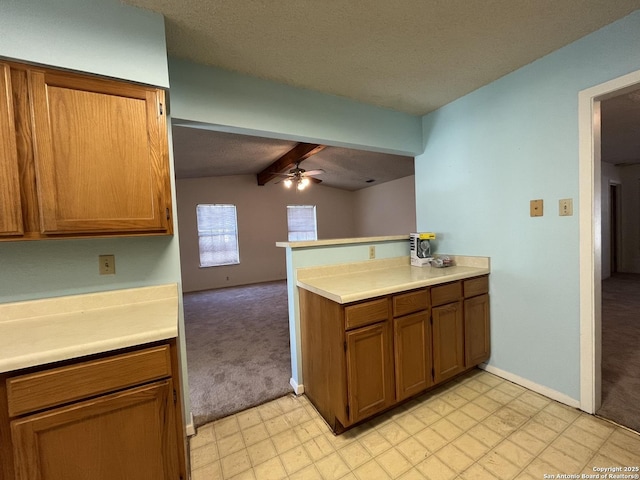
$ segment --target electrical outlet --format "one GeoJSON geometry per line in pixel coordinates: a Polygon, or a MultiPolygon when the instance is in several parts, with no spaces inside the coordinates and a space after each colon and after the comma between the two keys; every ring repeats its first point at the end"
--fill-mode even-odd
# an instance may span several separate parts
{"type": "Polygon", "coordinates": [[[115,275],[115,255],[99,255],[99,275],[115,275]]]}
{"type": "Polygon", "coordinates": [[[573,214],[573,204],[572,199],[563,199],[559,200],[559,215],[562,216],[572,216],[573,214]]]}
{"type": "Polygon", "coordinates": [[[369,259],[375,259],[376,254],[375,253],[375,246],[369,246],[369,259]]]}

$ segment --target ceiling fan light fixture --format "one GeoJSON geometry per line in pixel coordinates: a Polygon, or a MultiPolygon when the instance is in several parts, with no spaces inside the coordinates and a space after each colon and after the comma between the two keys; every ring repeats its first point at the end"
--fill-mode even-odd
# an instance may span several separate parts
{"type": "MultiPolygon", "coordinates": [[[[280,175],[286,177],[286,179],[282,181],[286,188],[291,188],[295,185],[295,190],[302,191],[311,185],[313,178],[309,178],[308,176],[312,176],[324,173],[325,170],[319,169],[308,171],[299,167],[299,160],[293,169],[290,169],[288,173],[276,173],[273,175],[280,175]]],[[[318,184],[322,180],[317,180],[318,184]]]]}

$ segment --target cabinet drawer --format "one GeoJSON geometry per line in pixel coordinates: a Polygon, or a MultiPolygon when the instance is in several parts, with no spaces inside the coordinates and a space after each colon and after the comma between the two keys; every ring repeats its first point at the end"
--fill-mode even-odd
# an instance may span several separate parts
{"type": "Polygon", "coordinates": [[[447,284],[431,287],[431,302],[432,306],[442,305],[460,300],[462,296],[462,287],[461,282],[453,282],[447,284]]]}
{"type": "Polygon", "coordinates": [[[113,391],[158,379],[171,376],[170,346],[166,345],[156,347],[112,356],[9,378],[6,383],[7,391],[9,415],[15,416],[113,391]]]}
{"type": "Polygon", "coordinates": [[[345,307],[345,329],[347,330],[381,321],[387,320],[389,316],[388,303],[387,297],[379,299],[345,307]]]}
{"type": "Polygon", "coordinates": [[[427,309],[429,305],[429,294],[427,289],[420,290],[393,296],[393,316],[397,317],[405,315],[427,309]]]}
{"type": "Polygon", "coordinates": [[[483,294],[488,293],[489,287],[488,276],[479,277],[466,280],[465,279],[463,283],[464,297],[467,298],[483,294]]]}

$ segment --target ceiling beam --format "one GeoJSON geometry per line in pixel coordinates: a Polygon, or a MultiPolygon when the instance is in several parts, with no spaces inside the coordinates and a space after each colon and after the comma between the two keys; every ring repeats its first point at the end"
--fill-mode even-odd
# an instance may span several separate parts
{"type": "Polygon", "coordinates": [[[257,174],[257,179],[258,185],[263,186],[267,183],[275,178],[280,178],[279,174],[294,167],[296,163],[300,162],[323,150],[326,146],[317,144],[299,143],[275,161],[261,172],[257,174]]]}

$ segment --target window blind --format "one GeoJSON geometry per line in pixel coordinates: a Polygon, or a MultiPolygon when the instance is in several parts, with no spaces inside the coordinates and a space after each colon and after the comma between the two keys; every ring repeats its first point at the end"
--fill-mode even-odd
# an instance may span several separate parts
{"type": "Polygon", "coordinates": [[[239,263],[236,205],[214,204],[197,205],[197,224],[199,243],[200,263],[201,267],[235,264],[239,263]]]}
{"type": "Polygon", "coordinates": [[[291,241],[317,240],[316,207],[308,205],[298,205],[294,206],[287,206],[288,236],[288,240],[291,241]]]}

